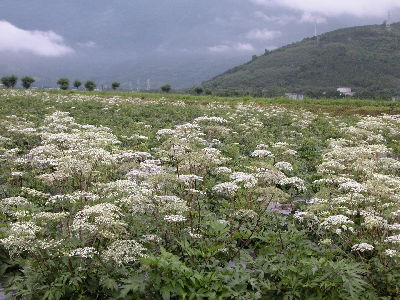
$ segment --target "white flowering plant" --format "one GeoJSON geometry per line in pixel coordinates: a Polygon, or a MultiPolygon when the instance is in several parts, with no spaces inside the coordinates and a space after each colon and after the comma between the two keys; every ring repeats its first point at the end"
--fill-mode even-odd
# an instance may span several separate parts
{"type": "Polygon", "coordinates": [[[400,117],[396,115],[340,117],[277,105],[216,101],[198,102],[159,98],[76,93],[72,94],[6,90],[0,92],[0,101],[4,108],[0,113],[0,245],[1,284],[14,299],[307,299],[372,299],[399,298],[398,281],[400,274],[400,176],[399,148],[400,117]],[[25,111],[27,100],[31,109],[25,111]]]}

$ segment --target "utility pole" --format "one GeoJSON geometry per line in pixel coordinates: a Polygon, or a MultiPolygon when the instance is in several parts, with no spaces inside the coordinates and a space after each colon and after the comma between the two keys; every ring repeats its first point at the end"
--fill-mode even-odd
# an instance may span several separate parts
{"type": "Polygon", "coordinates": [[[391,13],[392,12],[388,11],[388,17],[386,23],[386,29],[389,31],[391,31],[391,27],[390,23],[391,13]]]}
{"type": "Polygon", "coordinates": [[[140,79],[138,79],[137,82],[137,91],[140,91],[140,79]]]}
{"type": "Polygon", "coordinates": [[[319,37],[317,27],[317,20],[315,20],[315,24],[313,25],[315,25],[314,30],[314,37],[316,37],[316,43],[318,47],[319,45],[319,37]]]}

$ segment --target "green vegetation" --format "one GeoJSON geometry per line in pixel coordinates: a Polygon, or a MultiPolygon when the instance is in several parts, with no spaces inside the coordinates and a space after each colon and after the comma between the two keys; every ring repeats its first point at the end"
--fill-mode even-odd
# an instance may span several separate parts
{"type": "Polygon", "coordinates": [[[79,89],[82,84],[83,83],[79,80],[75,80],[73,83],[73,86],[77,89],[79,89]]]}
{"type": "Polygon", "coordinates": [[[339,87],[351,87],[356,92],[358,97],[367,98],[387,98],[400,95],[400,22],[392,25],[390,31],[381,25],[356,27],[343,29],[323,34],[318,38],[308,38],[296,43],[268,52],[258,57],[254,57],[247,63],[229,70],[221,75],[203,83],[204,87],[213,90],[216,95],[239,95],[248,94],[256,96],[272,97],[282,95],[286,92],[295,92],[304,93],[311,90],[318,94],[322,91],[327,92],[333,92],[339,87]]]}
{"type": "Polygon", "coordinates": [[[36,82],[35,81],[35,79],[29,76],[25,76],[21,78],[22,85],[25,89],[29,89],[31,87],[32,83],[36,82]]]}
{"type": "MultiPolygon", "coordinates": [[[[117,96],[124,98],[136,98],[155,99],[164,98],[169,101],[181,101],[187,104],[210,104],[214,102],[223,103],[229,105],[235,105],[241,103],[253,103],[257,105],[276,105],[289,108],[298,109],[306,109],[315,113],[327,112],[336,115],[352,115],[359,114],[364,115],[368,114],[375,115],[384,113],[389,114],[400,114],[400,101],[372,100],[349,98],[332,99],[324,98],[315,99],[311,98],[306,98],[302,100],[292,100],[285,97],[265,98],[256,98],[248,96],[244,97],[222,97],[214,95],[203,96],[186,94],[171,94],[124,91],[103,91],[89,93],[105,99],[117,96]]],[[[85,92],[75,91],[66,92],[75,96],[87,94],[85,92]]],[[[65,92],[57,90],[51,91],[45,93],[61,95],[65,92]]]]}
{"type": "Polygon", "coordinates": [[[61,90],[67,90],[69,87],[69,79],[67,78],[60,78],[57,82],[57,83],[59,86],[61,90]]]}
{"type": "Polygon", "coordinates": [[[193,88],[193,91],[198,95],[202,94],[204,92],[204,88],[201,86],[197,86],[193,88]]]}
{"type": "Polygon", "coordinates": [[[5,76],[1,78],[1,81],[3,85],[7,88],[14,88],[18,80],[18,77],[14,75],[9,75],[11,76],[5,76]]]}
{"type": "Polygon", "coordinates": [[[14,299],[332,299],[399,299],[400,251],[398,240],[400,176],[400,126],[398,119],[400,104],[395,102],[339,99],[302,100],[237,98],[120,92],[98,92],[1,90],[0,95],[0,259],[0,281],[14,299]]]}
{"type": "Polygon", "coordinates": [[[162,86],[161,87],[161,91],[165,93],[169,93],[171,90],[171,85],[167,84],[166,84],[162,86]]]}
{"type": "Polygon", "coordinates": [[[85,82],[85,87],[88,91],[92,91],[96,88],[96,84],[93,81],[89,80],[85,82]]]}
{"type": "Polygon", "coordinates": [[[113,82],[112,85],[112,89],[115,90],[120,87],[120,83],[118,82],[113,82]]]}

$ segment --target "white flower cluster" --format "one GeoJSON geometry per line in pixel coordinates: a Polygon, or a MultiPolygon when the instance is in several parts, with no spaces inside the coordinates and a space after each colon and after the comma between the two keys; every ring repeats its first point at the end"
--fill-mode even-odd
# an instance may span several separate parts
{"type": "Polygon", "coordinates": [[[285,162],[281,161],[283,162],[278,162],[274,165],[278,170],[291,172],[292,170],[293,172],[293,167],[291,163],[287,162],[285,162]]]}
{"type": "Polygon", "coordinates": [[[228,174],[232,173],[232,169],[227,167],[219,167],[215,169],[215,173],[218,174],[228,174]]]}
{"type": "Polygon", "coordinates": [[[343,191],[353,193],[360,193],[365,191],[365,189],[364,185],[359,183],[355,181],[349,181],[339,185],[339,191],[343,191]]]}
{"type": "Polygon", "coordinates": [[[190,175],[179,175],[177,179],[181,182],[188,186],[196,182],[200,182],[203,181],[203,177],[192,174],[188,174],[190,175]]]}
{"type": "Polygon", "coordinates": [[[21,191],[23,194],[34,198],[45,199],[49,198],[51,195],[47,193],[44,193],[40,191],[33,189],[25,187],[23,187],[22,186],[21,191]]]}
{"type": "Polygon", "coordinates": [[[230,179],[236,184],[244,184],[242,185],[246,188],[251,188],[257,185],[257,179],[253,176],[255,175],[245,173],[243,172],[235,172],[230,175],[230,179]]]}
{"type": "Polygon", "coordinates": [[[372,251],[374,250],[374,246],[371,245],[367,243],[359,243],[361,244],[356,244],[352,246],[352,250],[355,251],[364,252],[368,251],[372,251]]]}
{"type": "Polygon", "coordinates": [[[397,235],[391,236],[390,236],[385,239],[385,242],[395,244],[400,244],[400,234],[397,235]]]}
{"type": "Polygon", "coordinates": [[[96,252],[96,249],[92,247],[85,247],[81,248],[77,248],[71,251],[68,256],[71,257],[77,257],[89,259],[93,258],[94,256],[99,254],[97,250],[96,252]]]}
{"type": "Polygon", "coordinates": [[[151,242],[160,243],[162,240],[162,238],[155,234],[146,234],[148,235],[143,235],[143,236],[141,240],[143,242],[151,242]]]}
{"type": "Polygon", "coordinates": [[[347,231],[353,231],[353,227],[349,226],[354,224],[355,223],[346,216],[342,215],[333,215],[335,216],[330,216],[325,219],[320,225],[321,227],[325,229],[336,230],[336,234],[341,234],[342,230],[347,231]]]}
{"type": "Polygon", "coordinates": [[[104,260],[109,261],[115,263],[120,266],[126,264],[133,262],[147,255],[143,253],[147,250],[143,245],[138,242],[134,240],[118,240],[110,244],[106,250],[101,255],[104,260]]]}
{"type": "Polygon", "coordinates": [[[280,181],[286,178],[285,174],[278,170],[276,170],[272,168],[257,168],[255,176],[266,184],[269,185],[275,185],[279,184],[280,181]]]}
{"type": "Polygon", "coordinates": [[[388,227],[388,224],[386,220],[382,217],[370,214],[367,214],[364,218],[362,225],[363,226],[368,229],[375,229],[373,228],[383,229],[388,227]]]}
{"type": "Polygon", "coordinates": [[[239,189],[239,186],[233,182],[225,182],[215,185],[212,189],[213,191],[219,194],[227,196],[234,196],[239,189]]]}
{"type": "Polygon", "coordinates": [[[164,221],[171,223],[176,223],[185,222],[186,220],[186,218],[184,216],[180,215],[168,215],[164,216],[164,221]]]}
{"type": "Polygon", "coordinates": [[[297,190],[302,191],[306,191],[305,181],[298,177],[287,177],[282,179],[279,182],[279,184],[284,186],[287,185],[295,187],[297,190]]]}
{"type": "Polygon", "coordinates": [[[181,215],[188,211],[190,209],[187,205],[186,201],[176,196],[155,196],[155,202],[157,203],[158,209],[161,213],[170,215],[173,214],[177,215],[181,215]]]}
{"type": "Polygon", "coordinates": [[[194,121],[196,123],[204,122],[204,121],[220,123],[221,124],[229,122],[225,119],[221,117],[213,117],[203,116],[201,117],[195,118],[194,121]]]}
{"type": "Polygon", "coordinates": [[[16,197],[11,197],[0,200],[0,210],[4,212],[5,213],[7,213],[7,211],[12,209],[15,208],[19,208],[25,206],[31,206],[32,204],[27,199],[23,197],[18,196],[16,197]]]}
{"type": "Polygon", "coordinates": [[[28,221],[26,222],[16,222],[11,224],[9,230],[9,234],[7,238],[0,239],[0,243],[9,251],[11,255],[20,254],[26,251],[34,251],[35,248],[36,234],[40,232],[43,229],[32,222],[28,221]]]}
{"type": "Polygon", "coordinates": [[[256,150],[251,153],[251,156],[254,157],[264,158],[267,157],[272,157],[274,156],[272,152],[268,150],[260,149],[258,150],[256,150]]]}
{"type": "Polygon", "coordinates": [[[387,249],[386,251],[385,249],[385,253],[384,251],[385,255],[386,255],[392,258],[397,257],[399,256],[399,252],[397,250],[391,249],[387,249]]]}
{"type": "Polygon", "coordinates": [[[124,222],[119,221],[121,212],[119,208],[115,205],[108,203],[103,203],[92,206],[86,206],[80,211],[75,215],[71,228],[77,235],[84,233],[91,235],[98,234],[106,238],[111,238],[115,237],[116,233],[124,229],[126,225],[124,222]]]}

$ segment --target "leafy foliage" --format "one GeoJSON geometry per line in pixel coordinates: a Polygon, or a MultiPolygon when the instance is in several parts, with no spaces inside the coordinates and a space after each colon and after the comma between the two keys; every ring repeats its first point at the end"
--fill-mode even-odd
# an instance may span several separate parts
{"type": "Polygon", "coordinates": [[[59,85],[60,89],[65,90],[67,90],[69,87],[69,79],[67,78],[60,78],[59,80],[58,78],[57,84],[59,85]]]}
{"type": "Polygon", "coordinates": [[[166,93],[170,92],[171,88],[172,87],[168,84],[164,84],[166,85],[161,86],[161,91],[166,93]]]}
{"type": "Polygon", "coordinates": [[[82,84],[83,83],[79,80],[75,80],[73,84],[73,86],[77,89],[79,89],[82,84]]]}
{"type": "Polygon", "coordinates": [[[118,82],[113,82],[112,85],[112,89],[115,90],[120,87],[120,83],[118,82]]]}
{"type": "Polygon", "coordinates": [[[85,82],[85,87],[88,91],[92,91],[96,88],[96,84],[93,81],[89,80],[85,82]]]}
{"type": "Polygon", "coordinates": [[[11,76],[5,76],[1,78],[1,81],[3,85],[7,88],[14,88],[17,82],[18,78],[18,77],[14,75],[9,75],[11,76]]]}
{"type": "Polygon", "coordinates": [[[22,84],[22,85],[25,89],[29,89],[31,86],[33,82],[34,84],[35,80],[35,79],[29,76],[25,76],[21,78],[22,84]]]}

